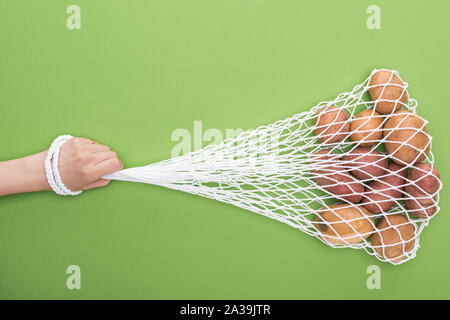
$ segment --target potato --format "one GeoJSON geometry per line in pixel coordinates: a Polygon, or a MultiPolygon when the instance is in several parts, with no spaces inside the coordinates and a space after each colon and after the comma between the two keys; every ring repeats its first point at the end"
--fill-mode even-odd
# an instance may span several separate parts
{"type": "Polygon", "coordinates": [[[337,163],[337,155],[334,155],[330,150],[324,149],[311,156],[310,161],[311,168],[310,171],[315,181],[327,191],[335,195],[338,199],[355,203],[359,202],[361,200],[364,189],[364,185],[358,180],[346,171],[344,167],[337,163]]]}
{"type": "Polygon", "coordinates": [[[367,147],[358,147],[342,157],[344,167],[353,169],[350,171],[355,177],[361,180],[371,180],[384,174],[386,170],[388,162],[387,161],[387,157],[378,151],[367,147]]]}
{"type": "Polygon", "coordinates": [[[408,220],[407,216],[400,214],[393,214],[382,218],[371,238],[371,245],[379,256],[392,262],[397,263],[406,258],[406,254],[414,249],[415,243],[415,234],[416,228],[414,224],[408,220]]]}
{"type": "Polygon", "coordinates": [[[428,163],[418,163],[410,171],[407,177],[411,182],[405,188],[405,205],[409,213],[417,217],[422,218],[430,217],[437,211],[436,196],[441,184],[440,181],[440,176],[438,170],[428,163]]]}
{"type": "Polygon", "coordinates": [[[392,162],[388,166],[387,171],[389,174],[378,180],[372,182],[368,185],[366,194],[363,197],[362,204],[363,202],[365,208],[370,212],[375,214],[388,211],[395,203],[399,201],[403,191],[403,185],[405,184],[405,180],[407,169],[404,167],[392,162]]]}
{"type": "Polygon", "coordinates": [[[387,152],[392,156],[392,160],[402,165],[407,164],[411,164],[423,161],[426,157],[430,150],[430,139],[427,133],[425,121],[415,114],[405,110],[399,110],[392,115],[384,125],[383,134],[386,140],[384,145],[387,152]]]}
{"type": "Polygon", "coordinates": [[[369,147],[374,145],[379,142],[382,136],[382,127],[383,119],[381,115],[374,110],[370,109],[366,109],[358,114],[352,121],[350,127],[350,131],[351,133],[350,138],[352,141],[357,142],[359,146],[365,147],[369,147]]]}
{"type": "Polygon", "coordinates": [[[310,164],[314,165],[316,169],[310,171],[313,173],[325,173],[327,172],[327,168],[332,164],[336,164],[338,159],[337,155],[328,149],[321,149],[310,156],[310,161],[309,159],[310,164]]]}
{"type": "Polygon", "coordinates": [[[436,196],[432,197],[427,197],[423,199],[415,199],[405,200],[405,206],[408,211],[408,213],[419,218],[425,218],[433,216],[436,213],[437,209],[437,204],[436,200],[437,200],[436,196]]]}
{"type": "Polygon", "coordinates": [[[318,136],[318,140],[322,143],[334,143],[339,142],[343,140],[347,137],[349,130],[350,124],[347,113],[342,109],[336,106],[326,106],[319,110],[315,118],[315,127],[314,133],[318,136]]]}
{"type": "Polygon", "coordinates": [[[320,238],[321,238],[330,244],[352,244],[360,242],[367,238],[374,230],[374,222],[365,209],[361,207],[354,207],[347,204],[333,204],[320,209],[314,223],[314,225],[321,234],[320,238]]]}
{"type": "Polygon", "coordinates": [[[402,107],[402,103],[406,103],[407,95],[406,86],[394,72],[386,70],[379,70],[372,75],[369,81],[369,91],[372,101],[375,101],[374,106],[376,111],[382,114],[390,114],[402,107]],[[378,100],[392,100],[390,101],[376,101],[378,100]]]}
{"type": "Polygon", "coordinates": [[[434,166],[429,163],[418,163],[411,169],[407,176],[413,183],[412,185],[408,185],[407,188],[415,192],[424,192],[429,195],[433,195],[439,190],[440,186],[440,175],[438,171],[434,166]]]}

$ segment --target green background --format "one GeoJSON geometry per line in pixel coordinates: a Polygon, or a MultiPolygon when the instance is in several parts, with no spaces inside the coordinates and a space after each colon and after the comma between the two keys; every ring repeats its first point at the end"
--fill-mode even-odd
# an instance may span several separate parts
{"type": "MultiPolygon", "coordinates": [[[[168,158],[176,142],[170,140],[176,128],[185,128],[192,132],[194,120],[202,120],[204,129],[253,128],[306,110],[323,100],[329,100],[364,80],[374,68],[395,68],[410,85],[410,94],[419,101],[418,113],[430,121],[429,131],[434,137],[433,150],[444,184],[448,183],[450,154],[447,141],[447,98],[450,66],[448,37],[450,29],[449,3],[444,1],[399,1],[331,0],[327,1],[197,0],[190,1],[48,0],[0,0],[0,157],[5,160],[44,150],[57,135],[66,133],[93,138],[112,147],[127,167],[143,165],[168,158]],[[381,7],[382,30],[368,30],[366,8],[373,3],[381,7]],[[81,7],[81,30],[68,30],[66,9],[72,3],[81,7]]],[[[0,199],[0,298],[81,298],[222,299],[377,298],[450,298],[448,231],[450,223],[448,192],[445,187],[441,193],[441,211],[423,232],[417,258],[400,266],[384,264],[360,250],[334,249],[289,226],[223,203],[150,185],[114,181],[107,188],[93,190],[69,199],[47,192],[8,196],[0,199]],[[66,267],[72,264],[81,266],[82,290],[66,289],[66,267]],[[382,290],[368,290],[366,268],[373,264],[381,266],[382,290]]]]}

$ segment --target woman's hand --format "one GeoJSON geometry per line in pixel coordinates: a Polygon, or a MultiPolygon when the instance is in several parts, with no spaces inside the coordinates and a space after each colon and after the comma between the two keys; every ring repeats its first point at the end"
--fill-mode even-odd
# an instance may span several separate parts
{"type": "Polygon", "coordinates": [[[110,173],[123,169],[123,165],[118,158],[115,152],[111,151],[108,146],[99,144],[90,139],[82,138],[72,138],[62,145],[59,158],[59,170],[62,180],[66,187],[74,191],[85,190],[93,188],[106,186],[111,181],[100,177],[110,173]]]}
{"type": "MultiPolygon", "coordinates": [[[[74,191],[83,190],[106,186],[110,181],[100,177],[122,169],[123,165],[119,160],[115,152],[111,151],[109,147],[97,143],[92,140],[84,138],[72,138],[62,145],[59,157],[59,162],[58,166],[61,178],[66,187],[74,191]]],[[[47,151],[43,151],[23,158],[0,162],[0,196],[9,194],[48,190],[51,190],[46,177],[44,162],[47,155],[47,151]]]]}

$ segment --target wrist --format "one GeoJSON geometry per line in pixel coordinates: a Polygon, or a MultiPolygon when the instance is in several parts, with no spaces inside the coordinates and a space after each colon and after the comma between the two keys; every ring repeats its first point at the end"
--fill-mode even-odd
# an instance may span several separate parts
{"type": "Polygon", "coordinates": [[[47,180],[44,163],[47,151],[38,153],[22,158],[22,169],[27,180],[26,186],[30,189],[26,192],[34,191],[38,191],[51,190],[47,180]]]}

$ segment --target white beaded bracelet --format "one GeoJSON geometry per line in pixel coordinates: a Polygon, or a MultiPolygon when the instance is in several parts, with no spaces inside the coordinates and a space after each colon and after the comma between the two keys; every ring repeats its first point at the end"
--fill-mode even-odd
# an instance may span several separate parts
{"type": "Polygon", "coordinates": [[[62,181],[59,171],[58,165],[59,159],[59,154],[61,146],[67,141],[73,138],[71,135],[61,135],[54,140],[49,149],[44,163],[45,167],[46,174],[47,180],[50,186],[54,192],[60,195],[69,195],[74,196],[79,194],[83,191],[73,191],[66,187],[62,181]]]}

